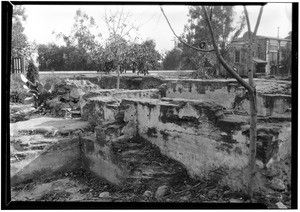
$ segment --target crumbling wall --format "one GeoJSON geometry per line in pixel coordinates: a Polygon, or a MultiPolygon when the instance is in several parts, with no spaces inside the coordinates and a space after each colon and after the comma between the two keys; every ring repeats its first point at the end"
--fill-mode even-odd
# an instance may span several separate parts
{"type": "MultiPolygon", "coordinates": [[[[94,151],[85,151],[87,161],[95,161],[87,164],[99,164],[97,165],[86,165],[101,177],[112,178],[112,182],[117,183],[123,182],[120,176],[127,176],[127,168],[122,165],[121,153],[112,150],[115,142],[139,136],[157,146],[162,154],[183,164],[191,176],[200,177],[205,177],[211,172],[222,169],[224,176],[222,180],[227,185],[231,185],[235,189],[243,189],[247,183],[246,175],[249,152],[249,116],[244,114],[237,115],[227,111],[224,105],[229,97],[236,102],[238,96],[242,98],[245,93],[240,87],[220,81],[219,88],[211,88],[215,84],[208,84],[200,89],[204,96],[209,90],[211,98],[196,100],[184,98],[168,98],[168,91],[165,98],[139,98],[141,96],[128,94],[128,98],[124,98],[126,92],[110,97],[103,97],[99,96],[88,98],[82,108],[87,120],[95,124],[97,138],[94,144],[94,151]],[[218,98],[215,94],[221,95],[225,103],[216,103],[214,98],[218,98]],[[104,140],[104,146],[97,143],[104,140]],[[106,168],[109,164],[115,169],[106,168]]],[[[261,116],[258,122],[257,165],[258,169],[262,170],[266,167],[271,166],[273,160],[279,162],[278,158],[287,157],[289,150],[286,144],[290,138],[290,125],[289,118],[274,122],[270,117],[261,116]]],[[[263,179],[258,173],[255,188],[261,189],[269,179],[263,179]]],[[[264,109],[265,115],[274,115],[274,112],[264,109]]],[[[240,106],[245,103],[239,100],[240,106]]],[[[155,97],[158,90],[154,90],[155,97]]],[[[159,95],[164,96],[163,91],[159,95]]],[[[166,91],[171,88],[165,87],[166,91]]]]}
{"type": "Polygon", "coordinates": [[[150,89],[146,90],[99,90],[91,92],[87,94],[83,95],[80,101],[81,109],[81,115],[82,119],[88,121],[95,126],[100,124],[104,121],[109,121],[114,120],[115,115],[117,114],[120,101],[124,98],[160,98],[160,94],[158,89],[150,89]]]}
{"type": "MultiPolygon", "coordinates": [[[[218,104],[223,106],[227,109],[232,109],[237,111],[244,112],[249,114],[250,112],[248,95],[246,90],[234,80],[217,79],[211,80],[192,80],[169,80],[165,90],[164,91],[165,97],[174,98],[194,99],[203,100],[210,100],[215,102],[218,104]]],[[[278,94],[270,93],[271,91],[267,90],[266,86],[262,87],[262,86],[258,88],[257,95],[258,115],[263,116],[272,116],[284,114],[289,113],[291,106],[291,94],[278,94]]]]}
{"type": "Polygon", "coordinates": [[[117,139],[120,134],[120,129],[122,129],[122,126],[116,125],[111,125],[106,127],[104,126],[98,126],[95,130],[95,135],[86,137],[82,140],[81,150],[82,154],[82,159],[83,167],[91,171],[102,178],[103,178],[114,184],[120,184],[126,177],[128,175],[127,170],[125,165],[118,162],[116,154],[113,152],[112,147],[113,143],[117,141],[117,139]]]}
{"type": "MultiPolygon", "coordinates": [[[[164,80],[161,78],[150,76],[120,76],[120,81],[119,88],[122,89],[130,90],[151,89],[156,88],[163,83],[164,80]]],[[[93,83],[99,85],[101,88],[106,89],[115,89],[117,84],[117,76],[103,75],[102,76],[96,77],[86,77],[82,76],[78,78],[83,79],[84,79],[88,80],[93,83]]]]}
{"type": "MultiPolygon", "coordinates": [[[[223,107],[211,101],[202,101],[178,99],[170,99],[166,98],[161,100],[155,99],[123,99],[120,105],[126,105],[130,112],[132,118],[135,114],[136,118],[131,127],[137,127],[137,134],[160,148],[161,153],[182,163],[186,168],[191,176],[200,177],[205,177],[211,172],[220,169],[224,171],[226,176],[223,180],[225,184],[231,184],[236,189],[244,189],[247,184],[247,166],[249,154],[249,119],[247,116],[231,115],[225,115],[223,111],[223,107]]],[[[272,123],[267,123],[260,121],[258,127],[257,158],[258,169],[262,170],[276,158],[285,158],[289,151],[287,147],[290,136],[289,132],[290,128],[290,122],[272,123]]],[[[257,175],[256,190],[266,186],[265,179],[262,183],[262,178],[257,175]]],[[[126,117],[126,109],[124,112],[126,117]]]]}
{"type": "Polygon", "coordinates": [[[192,176],[204,176],[211,170],[221,166],[240,168],[244,167],[247,162],[247,156],[248,150],[245,144],[245,139],[240,141],[230,140],[225,140],[223,135],[228,135],[222,129],[217,126],[218,121],[223,119],[223,114],[222,106],[218,105],[213,102],[209,102],[190,100],[175,100],[171,101],[149,100],[126,99],[120,104],[132,105],[136,105],[137,121],[138,134],[142,137],[159,147],[162,153],[167,156],[183,163],[192,176]]]}
{"type": "MultiPolygon", "coordinates": [[[[175,79],[166,79],[148,76],[144,77],[134,76],[120,76],[120,89],[139,90],[158,88],[162,85],[166,84],[160,91],[161,97],[175,98],[192,99],[215,101],[217,104],[221,105],[227,109],[231,109],[239,112],[240,113],[250,113],[247,91],[234,79],[175,79]]],[[[273,116],[285,114],[290,115],[291,105],[291,86],[289,82],[283,81],[276,81],[256,79],[254,80],[257,85],[257,93],[258,115],[263,116],[273,116]]],[[[115,89],[116,85],[117,77],[113,76],[102,76],[100,77],[85,77],[82,79],[87,79],[105,89],[115,89]]],[[[121,97],[125,99],[128,94],[128,90],[125,91],[126,94],[121,97]]],[[[134,96],[129,97],[134,99],[134,96]]]]}
{"type": "Polygon", "coordinates": [[[86,103],[83,107],[83,113],[82,117],[89,121],[93,125],[95,126],[93,135],[82,139],[81,149],[83,166],[91,171],[100,177],[105,179],[112,183],[119,185],[122,184],[128,175],[127,164],[122,159],[118,151],[115,151],[114,145],[123,141],[126,141],[137,136],[137,120],[135,107],[125,105],[119,106],[120,99],[112,97],[98,97],[88,98],[86,103]]]}

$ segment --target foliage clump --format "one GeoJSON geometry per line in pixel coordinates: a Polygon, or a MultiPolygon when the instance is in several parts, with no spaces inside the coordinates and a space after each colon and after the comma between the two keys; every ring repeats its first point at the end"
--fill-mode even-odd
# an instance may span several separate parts
{"type": "Polygon", "coordinates": [[[29,64],[28,62],[28,67],[26,76],[30,82],[31,81],[33,83],[34,83],[39,80],[39,72],[38,68],[33,60],[34,59],[30,59],[29,64]]]}
{"type": "Polygon", "coordinates": [[[20,75],[12,75],[10,79],[10,102],[13,103],[20,103],[22,102],[22,98],[21,98],[20,94],[25,92],[25,89],[23,87],[23,82],[19,76],[20,75]]]}
{"type": "Polygon", "coordinates": [[[155,48],[156,46],[154,40],[148,40],[137,43],[137,39],[132,37],[136,29],[129,20],[130,14],[126,14],[123,10],[105,16],[105,20],[109,33],[109,37],[101,42],[99,42],[97,38],[101,39],[102,34],[95,35],[91,33],[93,30],[98,28],[97,24],[92,16],[88,16],[83,10],[77,10],[74,18],[75,22],[69,35],[58,33],[57,38],[62,40],[65,44],[64,46],[58,46],[55,44],[42,44],[38,46],[38,61],[40,65],[40,70],[48,71],[53,70],[75,71],[94,70],[109,73],[119,68],[121,73],[127,70],[138,71],[143,73],[151,69],[158,69],[159,67],[160,54],[155,48]]]}

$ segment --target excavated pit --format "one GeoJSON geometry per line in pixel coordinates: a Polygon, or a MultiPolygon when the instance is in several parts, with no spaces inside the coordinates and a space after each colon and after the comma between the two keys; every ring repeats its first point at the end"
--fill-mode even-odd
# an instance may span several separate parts
{"type": "MultiPolygon", "coordinates": [[[[83,95],[79,100],[81,119],[68,119],[42,120],[38,118],[11,124],[11,170],[12,196],[14,200],[45,201],[120,201],[122,197],[129,201],[162,201],[154,195],[159,187],[165,185],[169,188],[169,195],[180,193],[182,188],[189,190],[183,199],[177,201],[190,201],[203,202],[209,200],[203,194],[219,199],[219,195],[208,194],[209,190],[200,190],[198,194],[192,190],[197,188],[199,180],[213,180],[216,186],[222,187],[223,191],[213,188],[216,192],[224,192],[224,188],[230,187],[230,192],[242,192],[245,188],[245,172],[247,164],[249,140],[249,112],[247,94],[236,82],[228,80],[165,80],[157,79],[147,83],[143,80],[131,84],[124,79],[120,83],[130,88],[152,88],[147,90],[93,90],[83,95]],[[99,192],[111,191],[108,198],[99,197],[99,192]],[[90,176],[95,185],[87,183],[82,176],[90,176]],[[144,191],[150,191],[151,195],[145,198],[144,191]],[[126,199],[120,192],[126,193],[126,199]],[[128,195],[132,191],[136,196],[128,195]],[[32,188],[25,188],[28,184],[32,188]],[[51,193],[46,190],[52,188],[51,193]]],[[[291,184],[290,168],[291,146],[291,96],[287,93],[265,92],[266,81],[258,82],[258,124],[257,171],[255,192],[275,193],[279,191],[285,195],[289,195],[291,184]],[[282,186],[274,185],[273,181],[282,186]]],[[[168,194],[164,194],[163,201],[168,201],[168,194]]],[[[282,82],[283,87],[289,87],[288,83],[282,82]]],[[[105,80],[100,82],[102,86],[109,81],[105,80]]],[[[222,201],[229,201],[226,197],[222,201]]]]}

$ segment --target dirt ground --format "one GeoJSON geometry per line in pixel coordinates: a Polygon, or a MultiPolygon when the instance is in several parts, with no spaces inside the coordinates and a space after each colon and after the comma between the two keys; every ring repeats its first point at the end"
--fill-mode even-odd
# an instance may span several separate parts
{"type": "MultiPolygon", "coordinates": [[[[156,199],[153,191],[145,190],[146,192],[142,193],[136,192],[130,187],[117,187],[106,182],[100,179],[91,173],[84,170],[79,169],[71,172],[59,173],[42,181],[37,181],[21,184],[12,188],[12,201],[49,201],[70,202],[74,201],[79,202],[178,202],[201,203],[248,203],[243,194],[238,192],[232,192],[229,187],[220,187],[217,181],[218,177],[214,176],[210,180],[202,181],[192,180],[190,179],[184,183],[179,184],[175,187],[170,189],[167,194],[160,199],[156,199]],[[101,195],[105,193],[108,195],[101,195]]],[[[261,203],[265,204],[268,208],[277,208],[276,203],[279,202],[283,202],[288,208],[290,203],[290,195],[276,192],[268,195],[259,194],[255,194],[255,202],[261,203]]]]}

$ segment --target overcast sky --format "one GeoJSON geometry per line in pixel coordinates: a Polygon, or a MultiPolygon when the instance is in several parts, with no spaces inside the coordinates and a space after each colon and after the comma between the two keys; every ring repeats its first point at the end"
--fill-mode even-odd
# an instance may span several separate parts
{"type": "MultiPolygon", "coordinates": [[[[117,6],[109,5],[111,6],[97,5],[88,6],[80,5],[70,5],[66,6],[62,5],[57,6],[51,5],[25,5],[26,10],[27,20],[24,24],[26,34],[31,42],[35,40],[38,44],[42,43],[45,44],[51,42],[55,42],[59,44],[54,34],[52,34],[53,31],[57,33],[61,32],[67,35],[70,33],[74,20],[76,10],[80,8],[90,16],[94,18],[96,23],[99,27],[95,34],[101,33],[105,39],[107,34],[107,30],[103,20],[105,10],[114,10],[118,8],[124,7],[124,11],[132,13],[131,19],[134,24],[139,27],[139,37],[143,40],[148,39],[155,39],[157,50],[162,51],[171,50],[174,46],[174,37],[163,16],[158,5],[117,6]]],[[[260,26],[258,30],[258,35],[277,36],[278,26],[279,28],[279,37],[286,37],[291,30],[292,21],[291,18],[291,3],[268,3],[264,8],[260,26]]],[[[179,35],[183,32],[184,26],[187,22],[188,18],[188,7],[183,5],[181,6],[163,6],[164,10],[176,33],[179,35]]],[[[259,6],[247,6],[252,29],[254,28],[259,10],[259,6]]],[[[241,13],[242,5],[235,8],[237,19],[241,13]]]]}

